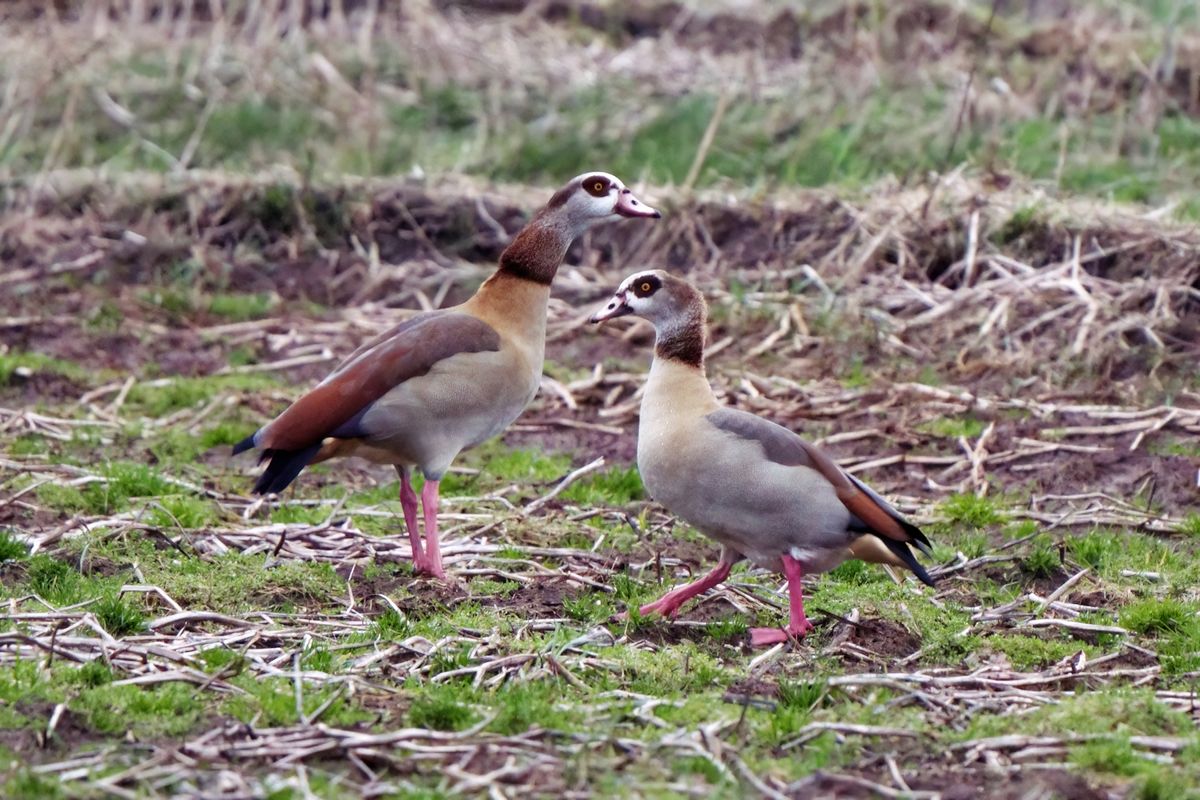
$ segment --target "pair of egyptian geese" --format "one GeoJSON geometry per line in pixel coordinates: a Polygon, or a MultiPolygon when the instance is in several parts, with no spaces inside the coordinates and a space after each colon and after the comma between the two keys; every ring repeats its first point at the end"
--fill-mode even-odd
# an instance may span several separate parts
{"type": "MultiPolygon", "coordinates": [[[[257,493],[280,493],[309,464],[352,454],[395,466],[400,478],[400,496],[416,572],[444,579],[437,528],[439,482],[459,452],[495,436],[515,420],[536,394],[542,374],[549,288],[572,240],[594,225],[623,218],[660,218],[611,173],[595,172],[578,176],[553,195],[502,253],[497,270],[468,301],[452,308],[417,314],[360,347],[317,386],[235,448],[234,453],[258,447],[269,464],[254,487],[257,493]],[[418,467],[426,478],[420,499],[424,517],[424,544],[418,529],[418,499],[410,479],[418,467]]],[[[803,610],[801,575],[827,571],[850,557],[909,568],[926,584],[933,584],[908,545],[930,552],[927,537],[863,483],[837,466],[828,456],[787,429],[752,414],[719,406],[703,370],[707,304],[698,290],[681,278],[654,269],[629,276],[591,322],[632,314],[648,319],[656,329],[655,355],[640,408],[637,461],[644,484],[652,498],[723,546],[719,564],[709,574],[639,609],[671,618],[687,600],[722,582],[740,559],[786,576],[791,619],[785,628],[752,628],[751,643],[764,646],[804,636],[812,627],[803,610]]]]}

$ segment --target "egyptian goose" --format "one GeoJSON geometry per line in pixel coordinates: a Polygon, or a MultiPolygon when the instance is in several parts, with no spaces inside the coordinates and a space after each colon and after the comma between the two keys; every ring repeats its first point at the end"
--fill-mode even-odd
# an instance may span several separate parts
{"type": "Polygon", "coordinates": [[[503,431],[533,399],[542,377],[549,288],[571,242],[594,225],[627,217],[661,217],[659,212],[643,203],[614,175],[594,171],[572,179],[530,220],[501,255],[498,268],[465,303],[455,307],[417,314],[353,351],[328,377],[271,421],[233,448],[234,454],[256,447],[270,463],[253,488],[259,494],[282,492],[306,466],[336,456],[356,455],[395,466],[400,478],[400,496],[416,572],[444,578],[437,531],[438,485],[457,454],[503,431]],[[426,478],[420,501],[424,511],[425,548],[418,533],[418,500],[410,479],[418,467],[426,478]]]}
{"type": "Polygon", "coordinates": [[[631,314],[648,319],[656,329],[655,354],[641,403],[637,455],[639,471],[650,496],[723,547],[719,565],[705,577],[674,590],[639,611],[672,617],[685,601],[724,581],[733,565],[744,557],[764,569],[784,573],[789,591],[790,621],[786,628],[757,628],[750,630],[753,645],[768,645],[804,635],[813,627],[804,614],[801,579],[804,574],[828,571],[850,557],[909,568],[923,583],[934,585],[908,546],[930,553],[928,538],[863,483],[837,466],[826,454],[783,427],[748,412],[719,406],[707,379],[704,364],[706,304],[698,290],[684,280],[661,271],[643,271],[626,278],[607,305],[590,317],[593,323],[631,314]]]}

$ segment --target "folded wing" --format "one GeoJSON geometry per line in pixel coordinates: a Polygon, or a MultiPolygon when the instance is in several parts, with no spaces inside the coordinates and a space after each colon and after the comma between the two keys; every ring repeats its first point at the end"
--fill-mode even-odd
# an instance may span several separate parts
{"type": "Polygon", "coordinates": [[[895,555],[925,583],[934,585],[927,573],[916,560],[907,545],[911,544],[927,554],[932,552],[930,542],[921,530],[907,521],[889,504],[861,481],[843,470],[824,453],[788,429],[755,415],[735,409],[719,409],[705,418],[718,428],[741,438],[759,442],[768,460],[787,466],[804,466],[815,470],[827,480],[851,515],[849,530],[876,535],[895,555]]]}
{"type": "Polygon", "coordinates": [[[459,354],[500,350],[500,336],[492,327],[476,317],[464,313],[439,311],[420,315],[408,320],[358,349],[316,387],[296,401],[274,420],[234,447],[234,454],[256,447],[263,449],[263,459],[270,458],[271,463],[256,484],[255,491],[260,493],[279,492],[293,480],[317,452],[326,437],[352,438],[359,435],[355,423],[371,404],[404,382],[426,374],[439,362],[459,354]]]}

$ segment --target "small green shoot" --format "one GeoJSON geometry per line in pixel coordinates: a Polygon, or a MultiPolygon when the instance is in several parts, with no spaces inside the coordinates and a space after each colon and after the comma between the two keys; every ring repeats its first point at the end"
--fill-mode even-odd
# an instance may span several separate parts
{"type": "Polygon", "coordinates": [[[14,536],[9,530],[0,530],[0,563],[24,559],[28,553],[28,547],[14,536]]]}
{"type": "Polygon", "coordinates": [[[940,505],[939,510],[948,521],[960,523],[971,527],[978,528],[999,524],[1005,521],[1005,517],[996,506],[994,502],[985,497],[979,497],[972,494],[955,494],[948,498],[940,505]]]}
{"type": "Polygon", "coordinates": [[[146,617],[142,610],[123,598],[114,595],[110,595],[103,598],[93,606],[93,610],[102,626],[112,635],[118,637],[125,636],[144,630],[146,623],[146,617]]]}

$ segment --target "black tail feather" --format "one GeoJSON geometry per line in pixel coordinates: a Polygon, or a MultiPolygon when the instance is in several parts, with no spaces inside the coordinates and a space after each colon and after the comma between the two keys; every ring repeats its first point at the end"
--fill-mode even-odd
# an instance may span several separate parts
{"type": "MultiPolygon", "coordinates": [[[[931,587],[935,587],[935,583],[923,566],[919,563],[907,544],[885,536],[877,536],[882,540],[889,550],[903,561],[906,567],[912,571],[923,583],[931,587]]],[[[916,543],[920,548],[920,539],[916,543]]]]}
{"type": "Polygon", "coordinates": [[[933,556],[931,543],[925,534],[916,526],[900,518],[899,521],[906,533],[912,537],[912,544],[923,553],[928,556],[933,556]]]}
{"type": "Polygon", "coordinates": [[[241,453],[254,448],[256,446],[254,439],[258,432],[233,445],[232,454],[235,456],[241,453]]]}
{"type": "Polygon", "coordinates": [[[294,451],[272,450],[265,451],[264,458],[269,457],[271,461],[254,486],[254,492],[259,494],[280,493],[294,480],[320,449],[321,442],[306,448],[294,451]]]}

